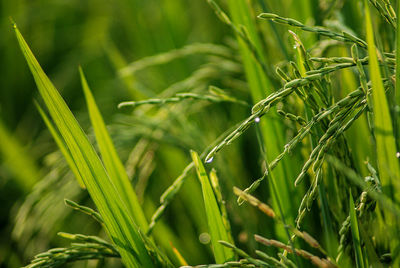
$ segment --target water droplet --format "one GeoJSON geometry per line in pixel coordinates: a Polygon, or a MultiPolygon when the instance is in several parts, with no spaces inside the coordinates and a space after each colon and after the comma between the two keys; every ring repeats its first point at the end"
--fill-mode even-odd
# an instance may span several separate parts
{"type": "Polygon", "coordinates": [[[211,163],[213,161],[214,157],[212,157],[208,159],[207,158],[206,163],[211,163]]]}
{"type": "Polygon", "coordinates": [[[261,122],[260,121],[260,118],[258,117],[257,117],[253,120],[257,123],[261,122]]]}
{"type": "Polygon", "coordinates": [[[397,158],[400,158],[400,152],[397,152],[396,155],[397,158]]]}
{"type": "Polygon", "coordinates": [[[297,49],[297,45],[295,45],[294,44],[293,49],[297,49]]]}
{"type": "Polygon", "coordinates": [[[199,236],[199,240],[202,244],[206,244],[210,243],[211,238],[209,234],[205,232],[203,234],[202,232],[199,236]]]}

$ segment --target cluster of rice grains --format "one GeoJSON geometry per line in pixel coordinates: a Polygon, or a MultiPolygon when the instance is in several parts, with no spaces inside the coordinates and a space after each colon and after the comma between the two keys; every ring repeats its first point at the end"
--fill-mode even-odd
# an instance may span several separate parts
{"type": "MultiPolygon", "coordinates": [[[[310,50],[306,49],[296,32],[289,31],[294,39],[297,61],[288,61],[276,68],[276,75],[282,79],[283,87],[274,91],[254,105],[250,116],[216,141],[216,145],[209,150],[203,161],[210,163],[218,152],[238,138],[253,125],[259,123],[261,118],[272,111],[272,107],[277,106],[276,112],[285,119],[291,121],[297,133],[283,146],[282,151],[270,162],[265,158],[265,174],[243,191],[235,187],[234,191],[241,205],[245,200],[259,209],[292,232],[288,245],[276,240],[270,240],[256,235],[255,240],[265,245],[283,249],[285,254],[278,254],[279,260],[261,251],[255,251],[261,259],[255,259],[233,245],[222,241],[223,245],[231,248],[244,259],[238,262],[228,262],[218,265],[207,265],[207,267],[232,267],[250,264],[261,266],[293,267],[300,264],[286,258],[286,254],[295,252],[299,256],[309,260],[318,267],[335,267],[339,264],[349,266],[349,255],[360,253],[356,260],[357,267],[368,267],[367,263],[378,265],[390,258],[390,254],[382,254],[380,260],[375,251],[376,244],[363,227],[359,227],[364,242],[356,244],[351,235],[352,229],[350,216],[355,208],[358,221],[365,222],[365,226],[372,221],[377,201],[381,202],[382,207],[388,208],[398,217],[399,210],[396,204],[382,195],[381,184],[376,171],[369,162],[355,165],[350,146],[344,134],[364,113],[365,128],[375,142],[376,132],[373,106],[379,107],[372,99],[372,93],[376,87],[367,77],[365,66],[370,65],[370,73],[375,71],[371,68],[370,57],[367,52],[368,43],[351,32],[343,31],[339,33],[324,27],[307,26],[296,20],[269,13],[262,13],[257,18],[289,26],[327,38],[316,43],[310,50]],[[307,143],[306,137],[310,137],[311,152],[293,183],[297,186],[302,183],[307,174],[310,179],[310,185],[300,203],[295,221],[296,229],[285,222],[283,213],[280,218],[272,209],[251,195],[265,178],[271,177],[273,171],[284,157],[302,143],[307,143]],[[349,199],[349,184],[345,178],[362,190],[360,196],[339,228],[337,241],[324,241],[331,248],[329,253],[322,249],[318,242],[306,233],[298,230],[307,214],[311,209],[319,191],[321,205],[329,210],[330,202],[342,202],[349,199]],[[334,97],[337,84],[332,81],[338,72],[349,68],[358,76],[360,86],[339,100],[334,97]],[[321,57],[332,44],[346,44],[350,49],[350,57],[342,56],[321,57]],[[304,250],[294,248],[293,243],[296,236],[303,239],[314,248],[318,248],[324,257],[317,257],[304,250]],[[292,94],[302,101],[304,110],[303,114],[297,114],[283,110],[291,101],[292,94]],[[328,201],[322,180],[324,176],[339,178],[339,181],[330,184],[337,197],[328,201]],[[360,168],[360,164],[369,169],[365,180],[346,166],[360,168]],[[332,164],[335,168],[330,170],[327,164],[332,164]],[[309,237],[313,242],[307,242],[305,237],[309,237]],[[329,45],[325,44],[330,40],[334,41],[329,45]],[[364,248],[359,251],[356,246],[364,248]],[[336,246],[332,251],[332,244],[336,246]],[[358,54],[364,55],[361,59],[358,54]]],[[[221,21],[228,25],[237,36],[246,46],[254,60],[254,64],[258,64],[265,73],[269,72],[267,64],[260,54],[245,25],[236,25],[214,1],[208,0],[221,21]]],[[[378,64],[385,69],[385,77],[381,78],[385,92],[393,90],[396,64],[395,53],[376,50],[378,54],[378,64]]],[[[157,220],[165,207],[166,195],[171,201],[193,164],[189,164],[182,174],[164,194],[161,200],[162,205],[152,219],[157,220]]],[[[389,1],[371,1],[388,23],[395,28],[396,16],[389,1]]],[[[214,102],[219,100],[206,96],[178,95],[174,98],[159,100],[151,100],[142,103],[159,103],[179,101],[184,98],[202,99],[214,102]]],[[[331,218],[325,214],[331,212],[322,211],[324,223],[331,218]]],[[[264,146],[269,147],[268,140],[264,146]]],[[[297,111],[288,107],[292,111],[297,111]]]]}

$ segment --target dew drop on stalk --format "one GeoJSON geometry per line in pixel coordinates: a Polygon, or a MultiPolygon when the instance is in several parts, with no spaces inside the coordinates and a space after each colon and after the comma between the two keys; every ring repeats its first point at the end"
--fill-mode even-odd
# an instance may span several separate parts
{"type": "Polygon", "coordinates": [[[400,158],[400,152],[397,152],[396,155],[397,158],[400,158]]]}
{"type": "Polygon", "coordinates": [[[297,49],[297,45],[295,45],[294,44],[293,49],[297,49]]]}
{"type": "Polygon", "coordinates": [[[209,244],[211,240],[211,238],[209,234],[205,232],[204,232],[199,235],[199,239],[200,243],[205,244],[209,244]]]}
{"type": "Polygon", "coordinates": [[[210,157],[212,158],[206,159],[206,163],[211,163],[213,161],[214,157],[210,157]]]}
{"type": "Polygon", "coordinates": [[[261,122],[260,121],[260,118],[258,117],[257,117],[253,120],[257,123],[261,122]]]}

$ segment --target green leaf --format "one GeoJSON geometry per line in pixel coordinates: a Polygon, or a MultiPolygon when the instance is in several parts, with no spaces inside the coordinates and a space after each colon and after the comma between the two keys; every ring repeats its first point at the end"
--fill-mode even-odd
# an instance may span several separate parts
{"type": "MultiPolygon", "coordinates": [[[[397,151],[392,122],[380,71],[376,54],[377,52],[374,40],[374,34],[368,2],[364,0],[364,4],[366,21],[366,29],[368,46],[369,62],[369,68],[372,85],[372,93],[373,111],[375,131],[378,168],[382,186],[384,192],[393,198],[396,203],[400,202],[400,182],[399,178],[400,170],[400,166],[396,154],[397,151]]],[[[397,253],[400,247],[398,237],[395,232],[398,228],[398,222],[389,216],[387,219],[388,226],[391,227],[394,234],[390,243],[391,250],[393,258],[393,263],[396,267],[400,265],[400,259],[397,253]]]]}
{"type": "Polygon", "coordinates": [[[328,154],[327,160],[333,167],[344,174],[347,179],[361,190],[367,192],[369,197],[370,197],[379,203],[381,207],[385,209],[385,214],[390,212],[392,216],[397,217],[395,218],[400,219],[400,210],[399,206],[392,201],[389,197],[380,191],[375,190],[370,188],[363,178],[352,169],[347,167],[345,164],[338,159],[329,155],[328,154]]]}
{"type": "Polygon", "coordinates": [[[220,209],[221,215],[229,240],[226,241],[234,244],[234,241],[231,235],[231,228],[225,204],[225,201],[223,200],[221,190],[219,185],[219,181],[216,170],[214,169],[213,168],[209,174],[209,176],[211,183],[216,199],[217,202],[220,209]]]}
{"type": "Polygon", "coordinates": [[[350,191],[349,196],[350,204],[349,206],[350,220],[352,237],[353,241],[353,245],[355,253],[356,262],[357,268],[363,268],[364,266],[363,257],[360,238],[358,224],[357,216],[355,211],[356,211],[354,204],[353,198],[350,191]]]}
{"type": "MultiPolygon", "coordinates": [[[[395,80],[396,78],[395,89],[396,103],[399,107],[400,105],[400,19],[397,19],[396,36],[396,51],[395,53],[396,63],[395,80]]],[[[400,4],[397,4],[397,17],[399,17],[400,15],[400,4]]],[[[398,125],[397,133],[400,134],[400,126],[398,125]]],[[[400,123],[399,121],[398,124],[400,123]]]]}
{"type": "Polygon", "coordinates": [[[50,132],[54,139],[61,152],[65,158],[68,164],[76,178],[81,188],[86,189],[86,187],[74,161],[68,149],[57,131],[50,120],[37,102],[35,102],[35,104],[41,116],[50,132]]]}
{"type": "Polygon", "coordinates": [[[216,262],[220,264],[225,262],[234,260],[234,252],[230,249],[223,246],[217,241],[230,241],[230,235],[228,231],[225,227],[223,218],[221,214],[220,210],[209,179],[202,163],[201,159],[195,151],[191,151],[191,155],[196,168],[197,174],[201,184],[207,219],[214,254],[216,262]]]}
{"type": "Polygon", "coordinates": [[[61,135],[68,149],[80,175],[84,182],[90,195],[97,207],[104,221],[108,234],[113,242],[117,247],[124,263],[128,267],[154,267],[150,256],[139,233],[138,228],[131,217],[127,207],[121,198],[122,193],[118,192],[103,166],[103,165],[90,142],[66,104],[50,80],[43,71],[15,24],[14,25],[15,33],[22,51],[37,85],[40,95],[41,95],[58,131],[61,135]]]}
{"type": "MultiPolygon", "coordinates": [[[[237,36],[240,53],[253,102],[256,103],[265,98],[274,91],[273,86],[267,75],[264,71],[260,63],[261,62],[266,66],[268,66],[267,62],[254,18],[254,14],[252,13],[251,4],[245,0],[229,0],[228,4],[233,23],[237,26],[243,25],[247,32],[247,36],[257,52],[259,56],[258,61],[254,56],[250,47],[238,36],[237,36]]],[[[288,223],[293,224],[294,220],[296,214],[294,204],[298,201],[292,180],[295,176],[294,171],[297,164],[294,157],[291,162],[287,158],[283,158],[280,164],[272,171],[279,180],[276,181],[277,187],[277,194],[283,202],[281,204],[284,213],[287,219],[288,223]],[[297,200],[292,203],[285,200],[297,200]]],[[[269,160],[275,159],[285,145],[285,132],[283,124],[277,120],[272,119],[269,115],[265,115],[259,124],[263,142],[267,147],[265,158],[269,160]]],[[[278,237],[287,239],[283,228],[278,228],[278,237]]],[[[274,195],[272,204],[274,208],[278,207],[278,201],[274,195]]]]}
{"type": "Polygon", "coordinates": [[[368,46],[369,62],[369,69],[372,85],[372,91],[373,113],[375,129],[376,142],[377,158],[380,177],[383,187],[383,191],[392,196],[388,188],[395,187],[394,196],[397,201],[400,201],[400,179],[399,181],[400,168],[398,160],[396,157],[396,146],[395,139],[393,135],[393,131],[392,122],[386,97],[381,74],[377,58],[377,52],[374,40],[374,35],[369,8],[367,1],[364,1],[366,22],[366,29],[368,46]]]}
{"type": "Polygon", "coordinates": [[[105,167],[110,178],[113,182],[118,192],[121,193],[121,198],[127,206],[131,216],[139,228],[145,232],[147,232],[148,224],[135,192],[133,189],[124,167],[117,153],[102,117],[91,92],[83,72],[81,68],[79,68],[83,90],[84,92],[90,117],[97,141],[105,167]]]}
{"type": "Polygon", "coordinates": [[[365,251],[368,253],[364,253],[364,257],[367,256],[371,266],[365,265],[365,267],[383,268],[383,266],[379,259],[378,255],[376,254],[373,242],[371,238],[366,231],[362,222],[359,222],[359,227],[360,235],[365,245],[365,251]]]}
{"type": "Polygon", "coordinates": [[[40,178],[40,172],[37,167],[33,158],[29,154],[17,138],[11,133],[8,130],[0,118],[0,139],[1,143],[0,150],[0,160],[3,160],[17,181],[18,185],[27,193],[40,178]]]}

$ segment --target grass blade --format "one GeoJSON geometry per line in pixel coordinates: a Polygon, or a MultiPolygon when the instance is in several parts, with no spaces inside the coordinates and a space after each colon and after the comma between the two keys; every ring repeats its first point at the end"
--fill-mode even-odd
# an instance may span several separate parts
{"type": "Polygon", "coordinates": [[[33,186],[40,177],[40,173],[32,157],[29,156],[26,151],[17,139],[9,132],[4,124],[0,118],[0,139],[1,143],[0,150],[0,158],[3,158],[3,161],[10,163],[8,166],[10,170],[13,174],[19,185],[23,190],[28,192],[33,186]]]}
{"type": "Polygon", "coordinates": [[[91,121],[104,164],[109,176],[113,182],[118,192],[122,194],[121,197],[124,202],[127,206],[130,213],[136,224],[145,232],[147,231],[148,225],[142,209],[140,205],[137,197],[134,191],[127,175],[124,167],[117,153],[100,112],[97,106],[94,98],[90,90],[82,69],[79,68],[81,79],[81,81],[87,104],[91,121]]]}
{"type": "Polygon", "coordinates": [[[121,199],[121,194],[116,189],[113,183],[108,176],[96,152],[70,110],[50,80],[43,71],[15,24],[14,25],[15,33],[22,52],[27,62],[42,97],[57,128],[64,140],[68,148],[80,174],[83,179],[88,191],[102,216],[108,233],[114,244],[117,246],[123,261],[127,267],[154,267],[136,226],[131,218],[126,206],[121,199]]]}
{"type": "Polygon", "coordinates": [[[353,184],[363,191],[367,191],[369,196],[376,201],[380,203],[380,206],[385,209],[387,213],[389,212],[398,219],[400,219],[400,209],[388,196],[383,193],[375,190],[371,190],[368,185],[361,176],[356,173],[353,169],[349,168],[338,159],[329,155],[328,154],[327,160],[333,167],[343,173],[348,180],[353,184]]]}
{"type": "MultiPolygon", "coordinates": [[[[378,168],[383,191],[397,203],[400,201],[400,182],[399,180],[400,168],[398,160],[396,156],[397,149],[393,129],[392,121],[380,71],[376,54],[377,52],[375,45],[373,28],[368,3],[364,0],[364,4],[366,21],[366,28],[368,47],[368,53],[370,58],[369,63],[369,68],[372,85],[373,116],[375,128],[376,145],[378,168]]],[[[390,246],[393,257],[393,262],[394,266],[400,265],[400,259],[397,253],[399,249],[400,245],[397,234],[391,238],[390,246]]],[[[398,221],[389,216],[388,222],[393,231],[398,230],[398,221]]]]}
{"type": "Polygon", "coordinates": [[[204,167],[200,158],[196,152],[191,151],[191,155],[196,168],[197,174],[201,184],[203,195],[209,230],[211,238],[211,241],[216,262],[220,264],[230,261],[234,260],[234,252],[230,249],[223,246],[217,241],[230,241],[230,235],[225,227],[223,218],[220,211],[219,207],[208,177],[205,171],[204,167]]]}
{"type": "Polygon", "coordinates": [[[375,249],[373,245],[373,242],[370,236],[368,236],[367,232],[364,227],[362,222],[359,222],[359,226],[360,236],[362,237],[365,247],[365,251],[367,252],[362,255],[365,257],[369,256],[368,257],[367,261],[371,264],[369,265],[365,264],[365,267],[370,267],[383,268],[383,266],[380,261],[378,256],[375,251],[375,249]]]}
{"type": "MultiPolygon", "coordinates": [[[[396,102],[399,107],[400,105],[400,19],[397,19],[396,36],[396,57],[395,55],[396,61],[396,68],[395,77],[396,81],[395,86],[395,90],[396,102]]],[[[400,14],[400,5],[398,2],[397,4],[397,16],[399,16],[400,14]]],[[[400,129],[398,125],[397,133],[400,134],[400,129]]]]}
{"type": "Polygon", "coordinates": [[[399,163],[396,157],[396,146],[395,139],[393,135],[393,131],[392,122],[383,84],[377,57],[377,52],[374,39],[374,35],[369,8],[367,1],[364,1],[366,22],[366,29],[368,46],[369,62],[369,68],[372,85],[372,90],[373,114],[374,118],[378,165],[381,181],[382,181],[383,191],[392,195],[394,195],[395,200],[400,201],[400,182],[398,179],[400,172],[400,168],[399,163]],[[394,194],[388,189],[394,186],[395,187],[394,194]]]}
{"type": "Polygon", "coordinates": [[[210,182],[211,180],[211,185],[214,191],[214,193],[220,209],[222,219],[227,233],[229,238],[226,242],[234,243],[234,241],[231,235],[231,228],[225,204],[225,202],[222,197],[219,181],[216,170],[214,169],[213,168],[209,174],[210,182]]]}
{"type": "Polygon", "coordinates": [[[188,266],[188,264],[184,258],[178,250],[178,249],[173,246],[172,242],[170,242],[172,250],[178,260],[180,265],[183,266],[188,266]]]}
{"type": "MultiPolygon", "coordinates": [[[[256,103],[273,92],[273,87],[271,82],[262,67],[252,54],[250,49],[246,43],[238,36],[239,49],[243,63],[253,102],[256,103]]],[[[291,180],[295,177],[293,165],[297,164],[295,159],[290,163],[285,157],[278,166],[273,171],[276,178],[280,179],[276,181],[277,187],[277,193],[280,199],[284,201],[281,205],[284,213],[287,219],[288,223],[292,224],[296,215],[294,205],[298,201],[295,195],[294,186],[291,180]],[[292,202],[285,202],[288,200],[296,200],[292,202]]],[[[262,43],[259,37],[256,25],[249,1],[243,0],[229,0],[228,4],[233,23],[244,26],[247,32],[249,38],[253,44],[260,57],[259,61],[266,65],[266,61],[263,50],[262,43]]],[[[267,144],[266,159],[275,159],[285,145],[285,134],[283,126],[280,121],[274,120],[270,116],[265,116],[259,123],[264,143],[267,144]]],[[[272,206],[276,209],[279,204],[274,194],[272,206]]],[[[277,230],[283,239],[286,234],[281,230],[277,230]]],[[[271,193],[274,190],[270,189],[271,193]]]]}
{"type": "Polygon", "coordinates": [[[355,208],[353,198],[350,191],[349,197],[350,207],[349,207],[351,230],[356,261],[357,268],[363,268],[364,266],[363,257],[360,238],[357,216],[355,210],[355,208]]]}
{"type": "Polygon", "coordinates": [[[50,120],[46,114],[37,102],[35,102],[35,104],[42,118],[51,134],[60,150],[63,155],[76,178],[81,188],[86,189],[86,187],[81,176],[73,159],[70,153],[62,139],[50,120]]]}

